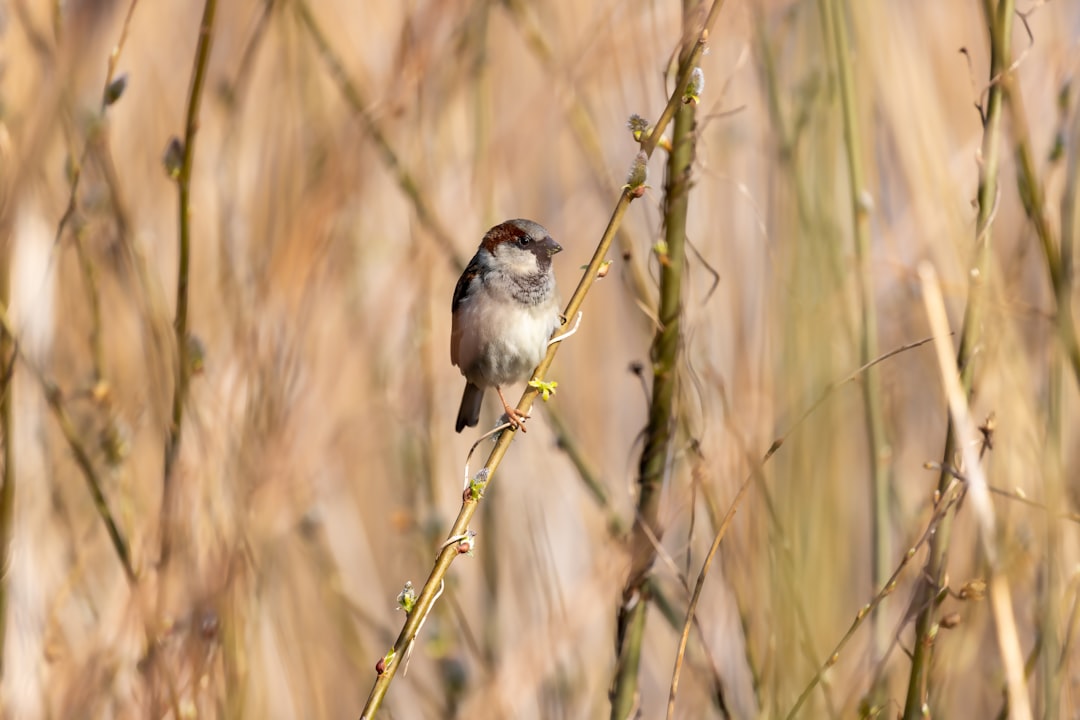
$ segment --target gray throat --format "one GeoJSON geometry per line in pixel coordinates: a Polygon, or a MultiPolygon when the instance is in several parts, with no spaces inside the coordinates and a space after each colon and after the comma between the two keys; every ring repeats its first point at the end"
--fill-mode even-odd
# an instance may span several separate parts
{"type": "Polygon", "coordinates": [[[511,296],[523,304],[531,306],[541,304],[549,299],[554,289],[554,279],[552,273],[545,271],[535,273],[524,276],[513,276],[500,274],[498,284],[505,284],[511,296]]]}

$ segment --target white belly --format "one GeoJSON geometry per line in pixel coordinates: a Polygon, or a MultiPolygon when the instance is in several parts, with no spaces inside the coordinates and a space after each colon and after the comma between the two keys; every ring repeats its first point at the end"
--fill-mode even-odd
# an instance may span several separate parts
{"type": "Polygon", "coordinates": [[[459,360],[463,375],[470,381],[481,387],[507,384],[526,380],[545,355],[549,338],[559,324],[557,305],[554,300],[534,306],[493,300],[490,296],[479,296],[462,306],[461,328],[469,328],[462,335],[459,360]]]}

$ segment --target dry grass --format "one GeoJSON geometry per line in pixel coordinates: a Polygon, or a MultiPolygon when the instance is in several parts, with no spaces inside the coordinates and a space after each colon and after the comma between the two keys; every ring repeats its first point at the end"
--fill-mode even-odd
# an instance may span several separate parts
{"type": "MultiPolygon", "coordinates": [[[[514,11],[499,3],[316,3],[314,12],[384,135],[452,244],[420,220],[288,0],[272,3],[229,2],[219,8],[195,159],[190,328],[206,348],[205,370],[192,380],[178,464],[173,560],[159,573],[161,479],[175,368],[176,190],[160,163],[168,138],[181,135],[200,8],[189,2],[140,2],[117,65],[129,83],[102,125],[95,119],[109,55],[129,6],[123,0],[63,4],[14,0],[0,9],[0,228],[21,352],[59,386],[131,550],[140,581],[129,586],[36,376],[21,363],[13,387],[17,490],[2,696],[5,717],[354,717],[403,618],[393,601],[406,579],[421,584],[460,500],[462,464],[472,437],[451,432],[462,381],[448,360],[449,304],[458,268],[487,227],[508,216],[537,218],[565,248],[555,266],[567,296],[604,226],[636,147],[624,123],[632,112],[655,118],[668,94],[662,75],[679,40],[679,4],[554,1],[514,11]],[[94,266],[101,300],[106,398],[94,398],[90,303],[75,247],[76,231],[94,266]],[[64,165],[96,137],[82,170],[74,219],[54,242],[71,191],[64,165]],[[579,142],[582,109],[595,123],[598,156],[579,142]],[[101,440],[122,437],[123,457],[110,457],[101,440]]],[[[710,662],[719,670],[735,717],[782,717],[872,594],[867,430],[857,381],[836,387],[804,424],[792,424],[822,392],[858,367],[858,295],[839,102],[816,3],[728,2],[706,57],[696,187],[691,191],[681,434],[661,511],[666,556],[653,576],[680,613],[715,527],[752,465],[780,435],[786,440],[741,508],[704,589],[678,700],[678,717],[712,717],[710,662]]],[[[606,718],[615,612],[629,560],[540,411],[514,443],[476,518],[477,557],[459,561],[410,661],[389,692],[388,717],[606,718]]],[[[929,259],[941,275],[954,330],[966,302],[981,129],[975,106],[986,80],[989,52],[979,3],[848,3],[871,215],[873,277],[882,352],[929,335],[915,267],[929,259]]],[[[1045,260],[1018,199],[1012,152],[1004,150],[985,328],[971,412],[998,423],[986,465],[990,485],[1053,504],[1053,512],[995,495],[1004,574],[1012,589],[1022,649],[1036,656],[1049,634],[1063,659],[1060,717],[1080,713],[1080,685],[1069,621],[1080,592],[1077,524],[1047,521],[1078,506],[1077,382],[1060,360],[1045,260]]],[[[626,228],[633,243],[587,300],[582,330],[562,347],[550,375],[560,383],[553,403],[605,486],[614,511],[628,521],[647,398],[629,365],[647,361],[653,322],[635,298],[634,263],[655,278],[663,152],[652,159],[652,191],[632,206],[626,228]]],[[[894,480],[891,527],[896,566],[929,522],[936,476],[922,465],[940,459],[948,414],[928,345],[880,364],[894,480]]],[[[1080,68],[1080,5],[1040,4],[1030,18],[1033,45],[1017,23],[1018,74],[1052,219],[1058,224],[1068,165],[1046,159],[1059,129],[1076,154],[1075,104],[1060,112],[1057,92],[1080,68]]],[[[939,631],[930,683],[938,717],[993,717],[1001,707],[1005,680],[986,603],[946,599],[960,625],[939,631]]],[[[876,676],[864,627],[832,668],[800,717],[853,717],[876,676]]],[[[908,602],[923,560],[920,553],[882,607],[884,626],[899,639],[883,668],[887,718],[903,708],[912,635],[908,602]]],[[[647,629],[641,688],[643,718],[663,716],[679,632],[654,613],[647,629]]],[[[948,569],[952,589],[984,574],[971,508],[958,507],[948,569]]],[[[1037,715],[1048,697],[1042,660],[1028,681],[1037,715]]]]}

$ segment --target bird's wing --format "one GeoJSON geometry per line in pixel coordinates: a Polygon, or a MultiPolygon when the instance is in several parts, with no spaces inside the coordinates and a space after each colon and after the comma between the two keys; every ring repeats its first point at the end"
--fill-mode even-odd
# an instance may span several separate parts
{"type": "Polygon", "coordinates": [[[458,280],[453,296],[452,305],[451,359],[455,366],[459,366],[461,340],[464,333],[459,317],[462,303],[466,302],[477,289],[479,277],[482,269],[478,258],[474,256],[458,280]]]}

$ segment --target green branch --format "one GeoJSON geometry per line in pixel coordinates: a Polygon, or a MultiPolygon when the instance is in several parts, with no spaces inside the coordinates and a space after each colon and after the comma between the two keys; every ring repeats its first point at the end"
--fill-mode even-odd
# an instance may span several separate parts
{"type": "MultiPolygon", "coordinates": [[[[1076,382],[1080,384],[1080,351],[1072,309],[1072,282],[1070,262],[1073,222],[1071,203],[1074,199],[1076,172],[1076,152],[1070,158],[1062,204],[1060,243],[1047,211],[1045,189],[1037,174],[1024,100],[1014,72],[1006,72],[1000,80],[1010,118],[1017,168],[1017,183],[1021,201],[1040,241],[1056,307],[1056,327],[1064,354],[1076,382]]],[[[1060,621],[1060,598],[1062,582],[1060,566],[1062,535],[1060,518],[1051,513],[1046,516],[1046,550],[1045,577],[1040,604],[1044,625],[1042,649],[1042,680],[1045,718],[1059,717],[1062,676],[1055,667],[1060,651],[1057,629],[1060,621]]],[[[1043,455],[1046,502],[1049,507],[1063,507],[1061,440],[1062,426],[1062,381],[1061,362],[1055,354],[1050,362],[1046,451],[1043,455]]]]}
{"type": "Polygon", "coordinates": [[[162,540],[161,557],[163,562],[168,558],[170,550],[171,500],[172,474],[180,447],[183,416],[191,370],[189,366],[188,347],[189,280],[191,241],[191,220],[190,189],[193,171],[195,144],[199,123],[199,115],[212,42],[214,18],[217,4],[216,0],[206,0],[200,25],[188,98],[182,156],[176,177],[179,199],[178,271],[176,309],[174,324],[177,357],[176,382],[173,397],[172,418],[165,453],[162,513],[162,540]]]}
{"type": "MultiPolygon", "coordinates": [[[[694,133],[696,113],[695,103],[682,103],[675,114],[671,153],[668,158],[664,197],[665,247],[660,253],[660,298],[658,312],[659,323],[653,339],[651,353],[653,380],[648,422],[638,470],[638,503],[636,516],[629,540],[631,564],[618,613],[616,646],[617,658],[615,679],[613,684],[611,720],[623,720],[630,717],[638,703],[640,651],[650,597],[645,581],[656,557],[655,542],[664,535],[659,520],[659,508],[675,425],[681,333],[682,286],[686,246],[686,229],[695,141],[694,133]]],[[[685,26],[696,1],[687,0],[682,8],[685,26]]],[[[681,62],[685,67],[693,47],[691,42],[681,49],[681,62]]],[[[676,84],[676,93],[682,96],[686,84],[676,84]]],[[[659,129],[649,139],[659,137],[659,129]]]]}
{"type": "MultiPolygon", "coordinates": [[[[969,294],[964,316],[957,359],[963,393],[970,397],[975,367],[975,351],[982,339],[982,324],[985,301],[985,285],[989,268],[991,227],[997,205],[1003,87],[997,80],[1008,71],[1013,13],[1013,0],[999,0],[996,9],[992,7],[993,0],[983,0],[990,31],[991,56],[990,77],[992,81],[985,111],[976,225],[975,261],[970,276],[969,294]]],[[[952,514],[945,514],[930,542],[927,561],[913,601],[919,612],[916,619],[911,668],[903,716],[904,720],[922,718],[928,706],[927,684],[936,629],[937,595],[945,574],[946,556],[950,538],[952,514]]],[[[953,457],[958,448],[954,423],[950,417],[937,489],[943,494],[952,480],[946,468],[953,467],[953,457]]]]}
{"type": "Polygon", "coordinates": [[[1064,263],[1052,222],[1047,212],[1045,192],[1036,170],[1023,96],[1018,86],[1015,72],[1010,68],[999,79],[1009,113],[1011,130],[1014,141],[1014,152],[1017,163],[1017,183],[1021,201],[1040,241],[1057,308],[1056,316],[1058,333],[1075,380],[1080,384],[1080,346],[1078,342],[1072,309],[1072,285],[1069,270],[1064,263]]]}
{"type": "MultiPolygon", "coordinates": [[[[874,285],[872,275],[872,252],[869,225],[870,208],[864,178],[862,152],[850,43],[841,0],[822,0],[826,39],[831,39],[835,46],[849,176],[850,205],[852,217],[861,320],[859,331],[859,362],[866,363],[879,355],[879,343],[874,285]]],[[[862,389],[864,412],[867,427],[871,481],[871,576],[874,586],[881,587],[885,583],[891,556],[890,510],[889,506],[891,475],[889,442],[883,407],[881,378],[877,366],[867,368],[862,389]]],[[[877,663],[889,638],[875,611],[870,620],[873,630],[871,642],[871,661],[877,663]]]]}

